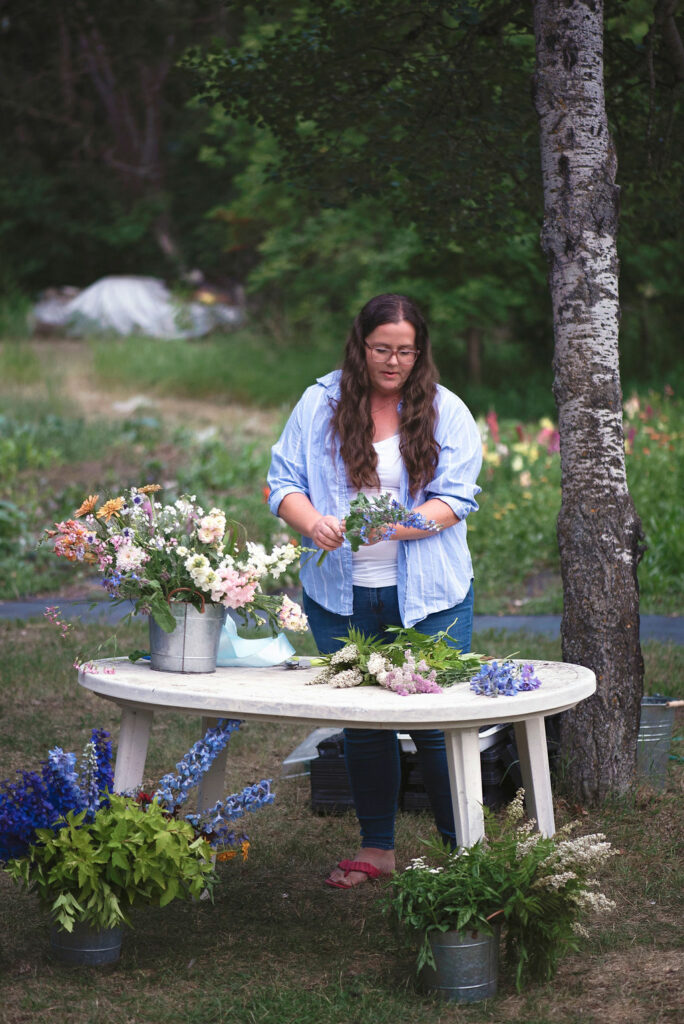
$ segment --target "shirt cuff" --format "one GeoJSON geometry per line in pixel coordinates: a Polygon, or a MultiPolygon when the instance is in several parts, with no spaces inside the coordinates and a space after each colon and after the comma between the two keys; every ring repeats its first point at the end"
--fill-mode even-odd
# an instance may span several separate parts
{"type": "Polygon", "coordinates": [[[470,502],[461,500],[453,497],[440,494],[433,494],[431,493],[426,495],[426,500],[436,498],[448,505],[459,520],[465,520],[472,511],[477,511],[479,507],[475,501],[470,502]]]}
{"type": "Polygon", "coordinates": [[[304,489],[289,485],[283,485],[272,490],[269,495],[268,501],[270,509],[273,515],[277,516],[279,507],[285,497],[291,493],[301,493],[308,497],[307,493],[304,489]]]}

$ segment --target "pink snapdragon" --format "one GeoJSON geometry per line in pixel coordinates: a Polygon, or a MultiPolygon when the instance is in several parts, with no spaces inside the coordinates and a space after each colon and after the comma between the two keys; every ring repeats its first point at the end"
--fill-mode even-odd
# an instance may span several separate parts
{"type": "Polygon", "coordinates": [[[305,632],[308,627],[308,619],[298,604],[292,601],[285,595],[283,598],[281,606],[277,616],[279,625],[284,629],[297,632],[305,632]]]}
{"type": "Polygon", "coordinates": [[[250,603],[253,599],[259,582],[249,573],[241,573],[232,567],[220,567],[215,574],[219,578],[214,582],[211,592],[211,600],[216,603],[220,603],[229,608],[239,609],[250,603]]]}

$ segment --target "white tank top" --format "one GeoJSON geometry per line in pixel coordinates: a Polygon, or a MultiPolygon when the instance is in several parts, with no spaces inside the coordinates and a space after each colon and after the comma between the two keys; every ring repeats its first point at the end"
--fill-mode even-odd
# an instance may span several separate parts
{"type": "MultiPolygon", "coordinates": [[[[376,588],[397,585],[397,564],[398,546],[396,541],[389,540],[370,545],[362,545],[357,552],[353,554],[353,585],[376,588]]],[[[402,462],[399,446],[399,433],[373,445],[378,457],[377,471],[380,482],[380,489],[364,489],[363,493],[370,497],[389,492],[394,499],[399,500],[402,462]]],[[[350,491],[350,499],[356,496],[357,490],[350,491]]]]}

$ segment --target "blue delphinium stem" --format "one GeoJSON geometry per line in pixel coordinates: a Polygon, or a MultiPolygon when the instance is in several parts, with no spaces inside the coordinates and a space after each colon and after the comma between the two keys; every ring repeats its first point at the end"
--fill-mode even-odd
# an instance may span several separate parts
{"type": "Polygon", "coordinates": [[[233,845],[236,839],[234,830],[230,827],[233,822],[241,817],[247,812],[254,812],[264,806],[273,803],[274,797],[270,789],[271,780],[263,780],[247,787],[240,793],[232,794],[200,814],[189,814],[185,816],[198,833],[206,835],[212,847],[233,845]]]}
{"type": "Polygon", "coordinates": [[[176,774],[168,773],[159,781],[157,789],[153,795],[169,812],[173,812],[187,800],[190,790],[197,786],[202,776],[207,772],[217,755],[226,745],[233,731],[239,728],[241,722],[233,720],[221,720],[217,726],[209,729],[203,739],[196,742],[188,752],[176,766],[176,774]]]}
{"type": "Polygon", "coordinates": [[[97,764],[97,783],[98,793],[107,793],[113,791],[112,747],[109,732],[102,729],[92,729],[91,740],[94,745],[97,764]]]}

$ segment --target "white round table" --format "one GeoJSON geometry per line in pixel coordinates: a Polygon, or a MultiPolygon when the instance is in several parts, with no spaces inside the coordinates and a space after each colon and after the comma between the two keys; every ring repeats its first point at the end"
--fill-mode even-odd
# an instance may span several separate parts
{"type": "MultiPolygon", "coordinates": [[[[79,684],[120,705],[122,714],[114,781],[117,792],[141,786],[154,710],[178,710],[202,715],[204,728],[218,718],[276,721],[283,719],[325,726],[389,729],[399,731],[440,728],[445,734],[457,839],[460,846],[470,846],[482,837],[484,829],[478,732],[481,725],[513,722],[528,811],[544,835],[552,835],[555,830],[544,717],[566,710],[596,691],[595,673],[586,668],[571,664],[541,661],[532,662],[543,685],[537,690],[493,698],[476,695],[465,682],[446,689],[442,693],[401,696],[375,685],[334,690],[329,685],[309,685],[319,670],[278,666],[271,668],[220,668],[213,674],[181,674],[152,671],[148,662],[131,663],[125,657],[88,663],[79,670],[79,684]]],[[[225,749],[202,781],[200,806],[212,806],[223,794],[225,749]]]]}

